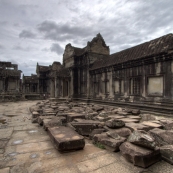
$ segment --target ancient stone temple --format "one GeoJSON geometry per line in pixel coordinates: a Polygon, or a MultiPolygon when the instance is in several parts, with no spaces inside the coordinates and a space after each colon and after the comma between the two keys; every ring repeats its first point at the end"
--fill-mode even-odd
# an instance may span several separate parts
{"type": "Polygon", "coordinates": [[[63,56],[63,61],[62,66],[59,62],[55,62],[50,66],[39,66],[37,63],[37,70],[36,70],[38,79],[37,90],[38,94],[46,93],[50,94],[50,97],[60,98],[71,98],[79,100],[97,102],[103,102],[108,104],[129,105],[138,105],[139,107],[154,108],[154,106],[161,107],[157,105],[171,105],[173,100],[173,82],[172,78],[173,72],[173,34],[169,34],[144,43],[110,55],[109,49],[100,33],[97,36],[93,38],[91,42],[88,42],[86,46],[82,48],[75,47],[70,44],[66,45],[63,56]]]}
{"type": "Polygon", "coordinates": [[[0,100],[7,100],[12,99],[10,98],[16,99],[21,97],[21,80],[20,78],[21,74],[21,70],[18,70],[18,66],[17,64],[13,64],[10,62],[6,62],[0,61],[0,100]]]}

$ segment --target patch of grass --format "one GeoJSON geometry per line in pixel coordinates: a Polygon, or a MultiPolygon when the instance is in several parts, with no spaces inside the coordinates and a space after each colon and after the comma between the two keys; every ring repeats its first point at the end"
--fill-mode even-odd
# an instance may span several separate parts
{"type": "Polygon", "coordinates": [[[105,149],[105,146],[102,144],[98,142],[94,144],[96,145],[95,146],[101,149],[105,149]]]}

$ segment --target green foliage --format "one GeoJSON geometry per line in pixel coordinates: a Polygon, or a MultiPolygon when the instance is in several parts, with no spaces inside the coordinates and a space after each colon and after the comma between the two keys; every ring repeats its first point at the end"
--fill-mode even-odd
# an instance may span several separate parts
{"type": "Polygon", "coordinates": [[[102,144],[98,142],[94,144],[96,145],[95,146],[102,149],[105,149],[105,146],[102,144]]]}

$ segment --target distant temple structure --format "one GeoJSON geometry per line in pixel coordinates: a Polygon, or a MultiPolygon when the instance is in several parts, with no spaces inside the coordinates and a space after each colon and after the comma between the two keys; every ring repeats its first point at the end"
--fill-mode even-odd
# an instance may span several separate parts
{"type": "MultiPolygon", "coordinates": [[[[89,41],[86,46],[82,48],[75,47],[70,44],[66,45],[63,56],[63,63],[57,62],[53,62],[53,64],[48,66],[42,66],[37,63],[36,70],[36,74],[29,76],[23,76],[23,94],[27,99],[41,98],[45,95],[54,98],[73,98],[71,99],[106,104],[124,106],[136,106],[148,110],[152,110],[156,108],[172,112],[173,98],[173,34],[169,34],[141,44],[110,55],[109,45],[108,47],[100,33],[95,36],[90,43],[89,41]]],[[[5,81],[1,79],[0,88],[2,90],[12,89],[12,85],[8,84],[8,88],[5,81]]],[[[20,84],[16,83],[16,87],[20,84]]],[[[13,81],[14,82],[13,78],[10,79],[13,81]]]]}
{"type": "Polygon", "coordinates": [[[21,92],[22,92],[21,80],[20,78],[22,70],[18,70],[18,66],[17,64],[13,64],[10,62],[6,62],[0,61],[0,100],[13,100],[20,99],[22,94],[21,92]]]}

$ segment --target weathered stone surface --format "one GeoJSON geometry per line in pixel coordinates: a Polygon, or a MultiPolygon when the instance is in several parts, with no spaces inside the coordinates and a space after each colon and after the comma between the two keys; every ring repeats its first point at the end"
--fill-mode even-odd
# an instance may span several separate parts
{"type": "Polygon", "coordinates": [[[93,143],[99,143],[103,145],[106,149],[113,151],[119,151],[119,147],[125,140],[125,138],[121,137],[118,135],[116,135],[116,138],[114,134],[114,138],[111,137],[106,134],[108,133],[103,133],[101,134],[97,134],[93,136],[93,143]]]}
{"type": "Polygon", "coordinates": [[[104,129],[112,133],[115,133],[122,137],[127,137],[131,134],[131,130],[127,128],[123,127],[124,128],[114,129],[109,128],[106,126],[104,126],[104,129]]]}
{"type": "Polygon", "coordinates": [[[106,120],[105,125],[108,126],[110,128],[114,129],[123,127],[124,125],[125,127],[125,123],[121,120],[111,119],[107,121],[106,120]]]}
{"type": "Polygon", "coordinates": [[[59,126],[65,125],[66,121],[67,120],[63,117],[54,117],[51,119],[43,119],[43,127],[46,131],[48,128],[59,126]]]}
{"type": "Polygon", "coordinates": [[[37,111],[33,111],[32,114],[32,118],[36,118],[40,115],[37,111]]]}
{"type": "Polygon", "coordinates": [[[131,161],[134,165],[139,166],[145,168],[146,168],[151,165],[161,160],[160,150],[152,150],[140,147],[128,142],[124,142],[120,147],[120,150],[124,158],[125,157],[130,163],[131,161]]]}
{"type": "Polygon", "coordinates": [[[141,116],[141,121],[147,121],[156,120],[156,117],[154,115],[148,114],[143,114],[139,115],[141,116]]]}
{"type": "Polygon", "coordinates": [[[125,111],[128,113],[132,113],[133,110],[129,108],[125,108],[125,111]]]}
{"type": "Polygon", "coordinates": [[[45,119],[49,119],[50,120],[55,116],[39,116],[37,120],[39,125],[43,125],[43,120],[45,119]]]}
{"type": "Polygon", "coordinates": [[[92,139],[94,135],[103,133],[104,131],[105,133],[105,129],[101,128],[97,129],[95,129],[89,134],[89,138],[92,139]]]}
{"type": "Polygon", "coordinates": [[[38,118],[32,118],[31,121],[33,123],[38,123],[38,118]]]}
{"type": "Polygon", "coordinates": [[[132,112],[133,115],[139,115],[140,114],[140,110],[138,109],[133,109],[132,112]]]}
{"type": "Polygon", "coordinates": [[[96,105],[98,106],[94,106],[92,109],[95,111],[100,111],[104,110],[104,107],[100,106],[96,105]]]}
{"type": "Polygon", "coordinates": [[[127,118],[134,119],[136,119],[140,121],[141,119],[141,117],[137,115],[128,115],[127,118]]]}
{"type": "Polygon", "coordinates": [[[157,146],[155,141],[153,137],[148,133],[144,131],[140,131],[137,130],[133,131],[133,133],[130,133],[132,134],[128,137],[128,141],[134,144],[147,148],[151,149],[155,149],[156,145],[157,146]]]}
{"type": "Polygon", "coordinates": [[[67,151],[74,150],[83,149],[85,145],[85,141],[83,136],[80,135],[76,132],[70,128],[68,127],[60,126],[58,127],[48,128],[48,133],[51,139],[51,140],[55,145],[56,149],[58,149],[60,151],[67,151]]]}
{"type": "Polygon", "coordinates": [[[173,131],[169,130],[164,130],[157,128],[155,128],[149,131],[150,135],[152,135],[157,143],[159,145],[157,146],[169,145],[173,145],[173,131]]]}
{"type": "Polygon", "coordinates": [[[110,117],[112,119],[118,119],[125,118],[125,116],[116,114],[112,114],[114,115],[108,115],[108,117],[110,117]]]}
{"type": "Polygon", "coordinates": [[[92,120],[99,114],[97,112],[93,112],[91,113],[87,113],[85,116],[86,119],[91,119],[92,120]]]}
{"type": "Polygon", "coordinates": [[[161,126],[160,124],[148,121],[145,121],[141,123],[144,124],[142,125],[148,126],[152,129],[153,128],[162,128],[162,124],[161,126]]]}
{"type": "Polygon", "coordinates": [[[111,138],[107,136],[103,138],[102,137],[101,141],[98,141],[103,145],[104,145],[105,148],[109,150],[114,152],[119,151],[119,148],[121,144],[125,141],[125,138],[120,137],[119,139],[117,138],[118,139],[111,138]]]}
{"type": "Polygon", "coordinates": [[[129,122],[137,123],[140,121],[138,119],[134,119],[133,117],[133,119],[129,118],[121,118],[123,119],[118,119],[121,120],[125,123],[131,123],[129,122]]]}
{"type": "Polygon", "coordinates": [[[171,164],[173,164],[173,145],[165,145],[161,147],[160,146],[160,151],[162,158],[166,161],[171,164]]]}
{"type": "Polygon", "coordinates": [[[77,118],[84,119],[85,119],[85,114],[81,113],[83,114],[75,113],[69,113],[71,114],[67,114],[67,122],[71,122],[75,119],[77,118]]]}
{"type": "Polygon", "coordinates": [[[119,115],[128,116],[126,115],[131,115],[131,113],[126,112],[122,111],[118,111],[117,114],[119,115]]]}
{"type": "Polygon", "coordinates": [[[146,126],[140,123],[135,123],[131,122],[133,123],[125,123],[125,127],[129,128],[131,131],[137,130],[141,130],[148,131],[152,129],[148,126],[146,126]]]}
{"type": "Polygon", "coordinates": [[[95,129],[99,128],[100,123],[99,121],[87,120],[82,120],[84,121],[76,122],[71,122],[71,124],[76,130],[80,135],[86,135],[86,136],[90,135],[91,132],[95,129]]]}
{"type": "Polygon", "coordinates": [[[93,119],[100,121],[101,122],[105,122],[109,120],[110,119],[112,118],[108,117],[105,117],[97,116],[93,119]]]}
{"type": "Polygon", "coordinates": [[[173,129],[173,121],[171,120],[163,119],[161,120],[160,121],[160,122],[163,126],[165,130],[169,130],[173,129]]]}

